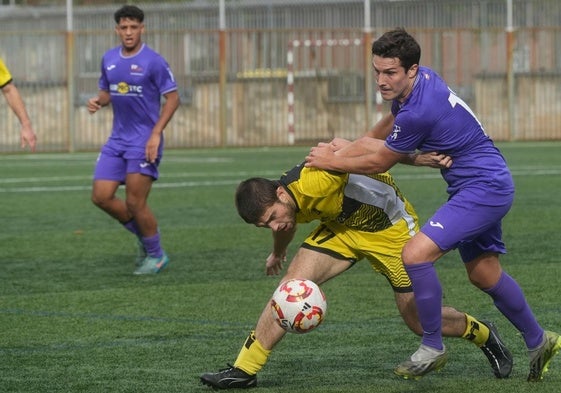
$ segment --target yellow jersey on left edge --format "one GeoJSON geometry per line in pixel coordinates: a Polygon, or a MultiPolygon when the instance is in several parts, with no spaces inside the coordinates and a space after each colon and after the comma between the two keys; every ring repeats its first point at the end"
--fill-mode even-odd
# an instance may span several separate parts
{"type": "Polygon", "coordinates": [[[0,88],[2,88],[6,85],[12,81],[12,76],[10,72],[3,61],[1,57],[0,60],[0,88]]]}

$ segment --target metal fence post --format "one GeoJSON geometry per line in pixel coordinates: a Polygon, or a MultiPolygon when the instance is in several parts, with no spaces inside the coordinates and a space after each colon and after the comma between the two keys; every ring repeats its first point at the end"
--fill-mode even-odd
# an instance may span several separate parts
{"type": "Polygon", "coordinates": [[[515,117],[515,96],[514,92],[515,88],[514,61],[514,38],[513,15],[512,0],[507,0],[507,15],[506,38],[506,52],[507,60],[506,64],[507,68],[506,72],[507,74],[507,82],[508,120],[509,136],[510,140],[518,140],[515,117]]]}
{"type": "Polygon", "coordinates": [[[219,9],[219,22],[220,26],[219,33],[219,103],[220,101],[219,110],[219,127],[221,146],[225,147],[227,143],[227,123],[226,119],[227,113],[226,84],[226,38],[225,7],[224,0],[220,0],[219,9]]]}
{"type": "Polygon", "coordinates": [[[365,22],[363,38],[364,58],[365,59],[364,72],[365,77],[364,79],[365,87],[364,85],[365,97],[365,116],[366,128],[365,132],[369,131],[372,127],[371,120],[371,115],[372,107],[371,103],[372,99],[372,90],[371,52],[370,48],[372,39],[371,18],[370,11],[370,0],[364,0],[364,18],[365,22]]]}
{"type": "Polygon", "coordinates": [[[67,82],[67,142],[67,148],[69,152],[75,152],[75,137],[74,133],[75,121],[75,112],[74,98],[75,94],[74,71],[74,57],[75,51],[74,42],[73,21],[72,0],[67,0],[66,14],[67,20],[66,43],[66,50],[67,70],[66,74],[67,82]]]}

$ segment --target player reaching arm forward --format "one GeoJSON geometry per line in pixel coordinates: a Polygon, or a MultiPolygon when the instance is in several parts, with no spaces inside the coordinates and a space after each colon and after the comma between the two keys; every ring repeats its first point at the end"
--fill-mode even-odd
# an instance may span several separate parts
{"type": "MultiPolygon", "coordinates": [[[[313,167],[311,166],[320,167],[327,170],[365,174],[383,172],[381,164],[370,160],[377,158],[376,153],[380,151],[384,146],[384,141],[374,137],[365,136],[358,140],[353,142],[340,138],[335,138],[329,143],[321,143],[311,149],[310,155],[306,157],[306,166],[313,167]]],[[[450,168],[453,162],[452,158],[444,153],[434,152],[423,153],[417,152],[400,155],[395,162],[416,166],[426,166],[434,168],[443,169],[450,168]]]]}
{"type": "Polygon", "coordinates": [[[378,87],[383,98],[392,102],[391,113],[384,117],[374,136],[386,136],[385,142],[366,137],[337,149],[327,143],[314,147],[306,158],[306,166],[353,173],[382,173],[400,162],[407,162],[416,151],[436,151],[452,157],[455,162],[440,171],[447,185],[448,199],[404,246],[401,257],[411,281],[423,334],[420,347],[410,358],[397,366],[395,373],[406,378],[418,378],[444,365],[446,353],[442,340],[443,327],[441,315],[442,289],[433,264],[450,250],[458,249],[470,281],[491,297],[495,306],[521,334],[528,350],[529,360],[528,381],[540,381],[547,370],[551,360],[561,347],[561,338],[557,333],[545,331],[537,321],[519,285],[501,266],[499,255],[507,252],[502,239],[502,219],[509,211],[514,199],[514,186],[511,174],[505,160],[467,104],[459,98],[433,70],[419,65],[421,50],[414,38],[402,29],[395,29],[384,34],[372,44],[372,62],[378,87]]]}

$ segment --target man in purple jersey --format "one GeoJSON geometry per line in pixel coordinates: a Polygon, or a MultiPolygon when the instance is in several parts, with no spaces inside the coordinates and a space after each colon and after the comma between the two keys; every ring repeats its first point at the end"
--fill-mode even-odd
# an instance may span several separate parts
{"type": "Polygon", "coordinates": [[[93,203],[118,221],[128,230],[137,236],[138,250],[135,274],[154,274],[160,272],[170,261],[161,246],[157,220],[146,202],[153,182],[159,178],[158,166],[162,157],[164,142],[163,131],[179,105],[177,86],[170,68],[165,59],[142,42],[144,12],[136,6],[126,5],[115,12],[116,32],[121,41],[121,45],[106,52],[102,59],[98,95],[88,101],[87,108],[91,114],[112,103],[114,117],[111,135],[101,151],[94,171],[92,197],[93,203]],[[120,184],[125,184],[126,200],[116,198],[116,192],[120,184]],[[165,97],[165,103],[161,106],[161,96],[165,97]]]}
{"type": "MultiPolygon", "coordinates": [[[[380,120],[366,136],[354,142],[337,139],[314,147],[306,159],[306,166],[343,172],[364,173],[379,173],[387,171],[398,162],[415,165],[418,152],[438,152],[446,156],[441,173],[448,186],[449,198],[408,242],[402,252],[402,259],[411,280],[423,333],[421,346],[408,360],[398,365],[394,372],[405,378],[417,379],[429,372],[442,368],[448,359],[442,339],[441,317],[442,289],[434,267],[435,261],[452,249],[458,248],[470,280],[474,285],[490,295],[498,309],[520,332],[528,349],[530,364],[529,381],[541,381],[552,358],[561,349],[561,338],[557,333],[546,331],[539,325],[518,283],[503,270],[498,257],[506,252],[502,237],[501,221],[511,207],[514,196],[514,184],[506,162],[468,106],[450,90],[444,81],[430,68],[419,66],[421,49],[415,39],[402,29],[396,29],[386,33],[372,44],[373,64],[377,83],[383,98],[392,101],[391,112],[380,120]]],[[[435,154],[435,166],[439,158],[435,154]]]]}

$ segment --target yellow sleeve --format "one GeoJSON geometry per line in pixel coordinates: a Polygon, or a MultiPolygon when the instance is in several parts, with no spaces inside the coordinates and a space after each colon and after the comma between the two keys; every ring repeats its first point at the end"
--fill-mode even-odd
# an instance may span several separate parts
{"type": "Polygon", "coordinates": [[[0,88],[4,87],[7,84],[12,81],[12,76],[1,58],[0,59],[0,88]]]}
{"type": "Polygon", "coordinates": [[[348,178],[348,174],[344,173],[336,173],[318,169],[316,168],[307,168],[307,167],[302,170],[299,184],[301,193],[311,197],[324,197],[331,194],[336,190],[340,190],[342,184],[345,184],[348,178]]]}

